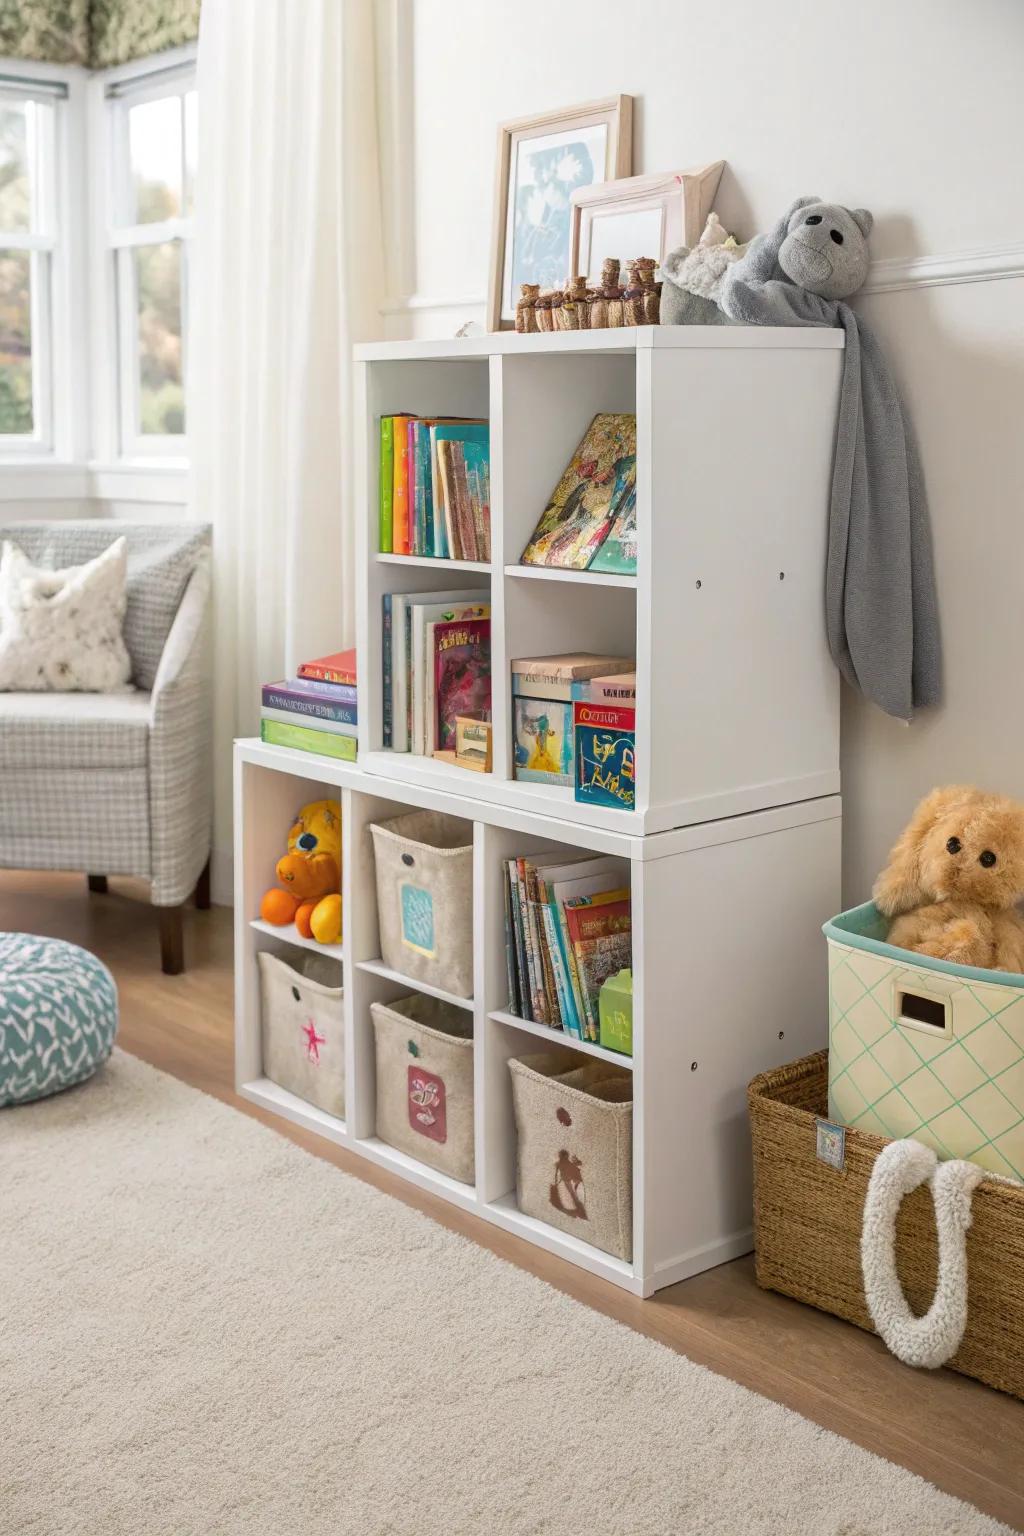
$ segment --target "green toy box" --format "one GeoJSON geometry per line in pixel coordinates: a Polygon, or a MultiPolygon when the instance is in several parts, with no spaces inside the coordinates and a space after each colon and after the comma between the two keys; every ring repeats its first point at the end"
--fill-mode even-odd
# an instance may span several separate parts
{"type": "Polygon", "coordinates": [[[994,1172],[1024,1180],[1024,975],[962,967],[887,944],[887,921],[870,902],[841,914],[823,926],[829,947],[829,1116],[840,1123],[890,1138],[915,1138],[932,1147],[940,1157],[967,1158],[994,1172]]]}
{"type": "Polygon", "coordinates": [[[632,976],[631,969],[625,968],[608,978],[602,985],[599,996],[599,1042],[603,1047],[628,1055],[632,1053],[632,1031],[633,1017],[632,976]]]}

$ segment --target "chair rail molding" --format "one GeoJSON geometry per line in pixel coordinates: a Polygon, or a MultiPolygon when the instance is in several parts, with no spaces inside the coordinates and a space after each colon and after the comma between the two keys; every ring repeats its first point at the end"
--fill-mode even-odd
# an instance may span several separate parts
{"type": "MultiPolygon", "coordinates": [[[[881,259],[872,263],[868,278],[861,292],[866,295],[907,290],[919,287],[943,286],[1024,277],[1024,241],[969,251],[936,255],[881,259]]],[[[413,292],[390,295],[380,307],[383,315],[454,309],[472,309],[486,305],[486,293],[482,290],[475,293],[459,293],[452,296],[413,292]]]]}

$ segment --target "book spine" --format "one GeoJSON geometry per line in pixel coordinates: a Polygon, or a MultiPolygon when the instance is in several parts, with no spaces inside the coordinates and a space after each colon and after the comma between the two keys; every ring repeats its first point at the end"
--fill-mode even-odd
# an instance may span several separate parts
{"type": "Polygon", "coordinates": [[[394,477],[394,417],[384,416],[380,420],[379,548],[382,553],[393,553],[393,499],[394,477]]]}
{"type": "Polygon", "coordinates": [[[529,1004],[529,1018],[535,1022],[543,1022],[543,1014],[540,1004],[540,993],[534,936],[530,921],[527,885],[526,863],[525,859],[517,859],[518,885],[528,982],[529,1004]]]}
{"type": "Polygon", "coordinates": [[[280,690],[266,684],[262,690],[262,703],[264,707],[285,711],[296,715],[353,725],[357,724],[357,705],[334,704],[286,690],[280,690]]]}
{"type": "Polygon", "coordinates": [[[357,743],[354,737],[340,736],[262,718],[260,732],[262,741],[269,744],[315,753],[348,761],[355,761],[357,756],[357,743]]]}
{"type": "Polygon", "coordinates": [[[478,557],[466,465],[464,445],[457,441],[452,444],[452,460],[454,473],[455,515],[458,525],[460,542],[463,552],[462,558],[475,561],[478,557]]]}
{"type": "Polygon", "coordinates": [[[511,909],[512,932],[514,955],[516,967],[516,996],[519,1006],[517,1011],[521,1017],[530,1018],[529,994],[524,937],[522,927],[517,861],[513,859],[506,862],[505,868],[508,880],[511,909]]]}
{"type": "Polygon", "coordinates": [[[598,729],[630,733],[635,730],[635,708],[618,705],[598,705],[577,701],[574,705],[574,725],[592,727],[598,729]]]}
{"type": "Polygon", "coordinates": [[[451,558],[458,559],[463,558],[454,511],[453,488],[450,459],[451,442],[443,439],[437,446],[439,478],[443,503],[446,534],[446,542],[451,558]]]}
{"type": "Polygon", "coordinates": [[[296,691],[305,697],[312,697],[328,703],[356,704],[358,700],[358,691],[356,686],[351,684],[337,684],[298,676],[263,686],[273,686],[283,690],[296,691]]]}
{"type": "Polygon", "coordinates": [[[393,743],[392,694],[393,681],[392,670],[392,594],[387,593],[383,595],[382,641],[382,740],[384,749],[390,749],[393,743]]]}
{"type": "Polygon", "coordinates": [[[416,420],[410,418],[405,427],[408,482],[407,512],[408,524],[408,551],[416,555],[423,553],[418,544],[418,524],[415,485],[415,475],[416,459],[415,454],[416,420]]]}
{"type": "Polygon", "coordinates": [[[585,1038],[584,1027],[585,1011],[583,1005],[581,979],[563,905],[558,908],[559,925],[571,992],[573,999],[573,1019],[576,1038],[585,1038]]]}
{"type": "Polygon", "coordinates": [[[567,979],[563,973],[553,914],[550,906],[546,900],[542,904],[540,913],[545,935],[546,949],[548,954],[557,1004],[558,1026],[567,1033],[571,1033],[568,1022],[569,1016],[566,994],[567,979]]]}
{"type": "Polygon", "coordinates": [[[408,531],[408,453],[407,418],[398,416],[394,419],[393,472],[393,553],[398,554],[409,554],[408,531]]]}
{"type": "Polygon", "coordinates": [[[322,666],[317,663],[302,663],[297,670],[300,677],[311,680],[354,687],[356,683],[354,676],[348,672],[340,672],[332,668],[322,666]]]}
{"type": "Polygon", "coordinates": [[[511,898],[510,871],[507,864],[503,868],[503,891],[505,928],[504,932],[508,998],[507,1012],[521,1017],[514,951],[514,937],[511,898]]]}

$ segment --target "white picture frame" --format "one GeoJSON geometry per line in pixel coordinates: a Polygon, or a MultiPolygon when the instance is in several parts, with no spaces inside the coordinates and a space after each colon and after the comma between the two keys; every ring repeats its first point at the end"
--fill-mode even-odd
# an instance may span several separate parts
{"type": "Polygon", "coordinates": [[[572,181],[586,188],[629,176],[632,166],[632,96],[621,95],[506,122],[499,126],[488,308],[489,328],[494,331],[514,326],[516,300],[522,281],[537,282],[542,287],[565,285],[569,274],[572,231],[572,181]]]}
{"type": "Polygon", "coordinates": [[[582,274],[591,282],[598,281],[605,258],[613,256],[619,259],[624,272],[627,261],[640,257],[652,257],[660,264],[668,253],[682,245],[695,246],[712,209],[725,162],[718,161],[693,170],[623,178],[576,189],[571,194],[570,278],[582,274]]]}

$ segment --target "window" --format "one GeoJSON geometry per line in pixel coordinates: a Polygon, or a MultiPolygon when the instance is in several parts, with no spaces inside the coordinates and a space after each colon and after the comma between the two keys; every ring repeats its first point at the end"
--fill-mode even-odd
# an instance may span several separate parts
{"type": "Polygon", "coordinates": [[[114,267],[117,339],[117,383],[120,456],[128,458],[150,455],[179,456],[185,453],[185,353],[187,333],[188,257],[191,236],[197,116],[193,71],[186,67],[112,85],[107,92],[110,120],[110,216],[107,235],[114,267]]]}
{"type": "Polygon", "coordinates": [[[55,155],[57,111],[62,107],[63,88],[0,78],[0,453],[11,455],[46,453],[53,443],[52,385],[53,381],[52,328],[54,260],[58,242],[55,155]]]}

